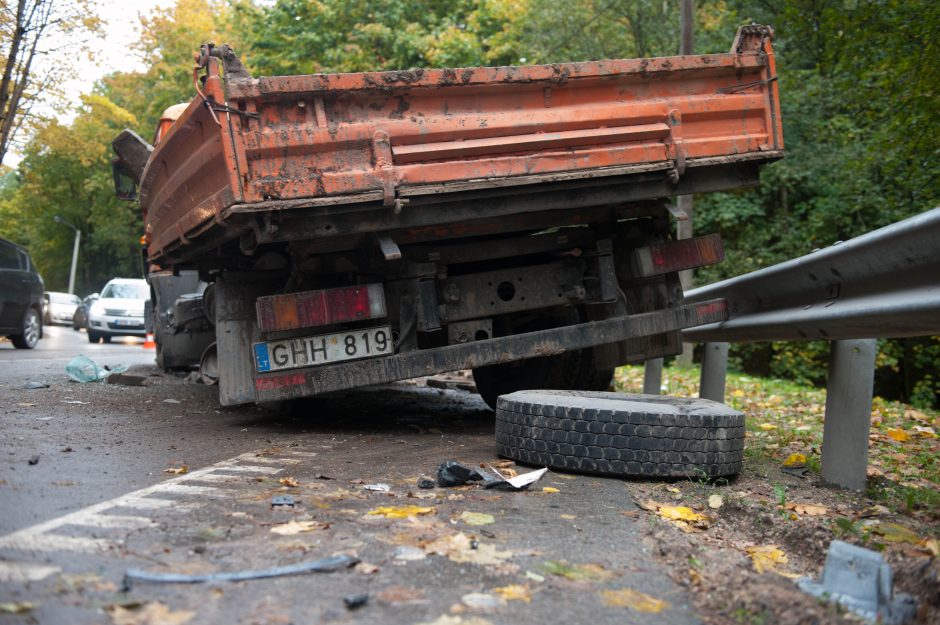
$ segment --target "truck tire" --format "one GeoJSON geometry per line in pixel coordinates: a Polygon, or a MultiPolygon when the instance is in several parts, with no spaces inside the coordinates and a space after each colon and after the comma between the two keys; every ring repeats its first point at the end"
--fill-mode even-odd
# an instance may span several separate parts
{"type": "Polygon", "coordinates": [[[34,308],[28,308],[25,313],[21,323],[22,333],[14,335],[9,337],[15,348],[20,349],[31,349],[35,348],[42,334],[42,326],[39,315],[34,308]]]}
{"type": "Polygon", "coordinates": [[[495,411],[499,396],[523,390],[540,388],[569,389],[577,376],[580,357],[579,352],[566,352],[561,354],[475,368],[473,370],[473,376],[477,391],[488,406],[495,411]]]}
{"type": "Polygon", "coordinates": [[[500,455],[523,463],[579,472],[624,477],[675,477],[710,478],[735,475],[742,469],[744,440],[744,415],[722,404],[704,399],[598,392],[539,390],[517,392],[499,397],[496,413],[496,441],[500,455]]]}

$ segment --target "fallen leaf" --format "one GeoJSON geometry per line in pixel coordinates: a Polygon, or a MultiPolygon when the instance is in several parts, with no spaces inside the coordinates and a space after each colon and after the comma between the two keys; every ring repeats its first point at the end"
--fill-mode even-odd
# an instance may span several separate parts
{"type": "Polygon", "coordinates": [[[715,494],[711,494],[708,499],[708,504],[709,508],[714,509],[719,509],[723,504],[723,499],[721,495],[715,494]]]}
{"type": "Polygon", "coordinates": [[[298,481],[293,477],[287,477],[279,478],[278,482],[283,485],[289,487],[298,487],[298,481]]]}
{"type": "Polygon", "coordinates": [[[541,583],[545,581],[545,577],[539,574],[528,570],[524,573],[526,578],[536,582],[541,583]]]}
{"type": "Polygon", "coordinates": [[[653,597],[644,593],[627,588],[617,589],[604,590],[600,592],[601,597],[604,604],[611,607],[625,607],[639,612],[648,613],[658,613],[669,607],[668,603],[664,601],[653,597]]]}
{"type": "Polygon", "coordinates": [[[557,488],[553,487],[543,487],[541,492],[549,494],[559,493],[561,491],[557,488]]]}
{"type": "Polygon", "coordinates": [[[920,546],[927,551],[933,556],[936,557],[940,556],[940,542],[936,539],[926,539],[920,543],[920,546]]]}
{"type": "Polygon", "coordinates": [[[460,563],[472,563],[480,565],[498,565],[514,555],[512,551],[498,551],[494,545],[474,540],[462,533],[442,537],[424,546],[426,553],[446,556],[452,561],[460,563]]]}
{"type": "Polygon", "coordinates": [[[469,593],[461,596],[461,602],[469,608],[477,610],[484,610],[488,611],[493,610],[505,604],[506,600],[501,597],[485,593],[469,593]]]}
{"type": "Polygon", "coordinates": [[[910,436],[907,432],[902,429],[898,428],[891,428],[885,432],[887,436],[896,441],[901,442],[905,442],[909,440],[910,436]]]}
{"type": "Polygon", "coordinates": [[[777,427],[775,424],[767,423],[762,423],[757,426],[762,430],[765,431],[769,431],[777,429],[777,427]]]}
{"type": "Polygon", "coordinates": [[[616,573],[608,570],[599,564],[587,563],[589,564],[575,565],[571,564],[566,561],[545,561],[543,565],[544,570],[551,574],[575,581],[605,581],[616,577],[616,573]]]}
{"type": "Polygon", "coordinates": [[[788,503],[785,508],[795,512],[799,515],[810,516],[820,516],[828,514],[828,509],[824,506],[816,504],[810,504],[788,503]]]}
{"type": "Polygon", "coordinates": [[[130,609],[117,605],[113,605],[108,609],[114,625],[182,625],[190,621],[196,613],[188,610],[172,611],[162,603],[155,601],[146,603],[138,608],[130,609]]]}
{"type": "Polygon", "coordinates": [[[358,573],[367,575],[376,573],[380,571],[380,567],[376,565],[370,563],[364,562],[358,562],[353,568],[354,571],[358,573]]]}
{"type": "Polygon", "coordinates": [[[921,437],[926,438],[937,438],[938,436],[934,428],[927,426],[922,426],[916,425],[911,428],[921,437]]]}
{"type": "Polygon", "coordinates": [[[164,472],[175,475],[182,475],[188,473],[188,465],[183,465],[177,468],[170,468],[164,469],[164,472]]]}
{"type": "Polygon", "coordinates": [[[423,550],[417,547],[410,546],[404,545],[406,546],[401,546],[396,549],[394,555],[394,559],[405,561],[415,561],[424,559],[428,556],[423,550]]]}
{"type": "Polygon", "coordinates": [[[379,591],[375,596],[379,601],[393,605],[423,604],[428,602],[424,589],[400,586],[392,586],[379,591]]]}
{"type": "Polygon", "coordinates": [[[510,585],[492,589],[494,593],[500,596],[507,601],[522,601],[528,603],[530,603],[532,599],[531,592],[527,586],[519,584],[510,585]]]}
{"type": "Polygon", "coordinates": [[[0,613],[15,614],[21,614],[31,611],[36,608],[35,604],[28,602],[5,602],[0,604],[0,613]]]}
{"type": "Polygon", "coordinates": [[[491,524],[495,522],[495,518],[492,514],[464,511],[458,517],[460,521],[472,526],[479,526],[491,524]]]}
{"type": "Polygon", "coordinates": [[[883,541],[890,543],[899,543],[903,542],[916,545],[922,541],[921,537],[907,527],[894,523],[886,523],[878,521],[865,521],[862,526],[864,531],[880,536],[883,541]]]}
{"type": "Polygon", "coordinates": [[[683,506],[671,506],[661,505],[656,512],[665,519],[675,522],[673,523],[684,530],[693,528],[698,529],[707,529],[710,523],[709,517],[695,512],[690,508],[683,506]]]}
{"type": "Polygon", "coordinates": [[[673,493],[681,493],[681,491],[679,488],[672,486],[666,486],[666,490],[673,493]]]}
{"type": "Polygon", "coordinates": [[[787,564],[788,560],[786,554],[775,545],[765,545],[761,546],[746,547],[746,552],[751,559],[756,573],[773,572],[788,577],[794,578],[799,576],[778,569],[777,566],[787,564]]]}
{"type": "Polygon", "coordinates": [[[288,522],[271,527],[270,532],[281,535],[295,535],[301,533],[305,533],[314,531],[318,529],[325,529],[328,525],[312,521],[295,521],[293,520],[288,522]]]}
{"type": "Polygon", "coordinates": [[[371,510],[366,514],[371,515],[380,515],[387,518],[400,519],[416,516],[432,514],[436,513],[435,507],[424,507],[412,505],[407,506],[393,507],[378,507],[371,510]]]}
{"type": "Polygon", "coordinates": [[[478,617],[469,617],[465,618],[458,616],[444,614],[433,621],[419,623],[415,625],[492,625],[491,621],[478,617]]]}
{"type": "Polygon", "coordinates": [[[791,468],[802,467],[807,464],[807,458],[804,454],[798,453],[791,453],[787,458],[781,465],[785,468],[791,468]]]}
{"type": "Polygon", "coordinates": [[[577,519],[577,516],[572,514],[562,514],[561,513],[560,518],[567,520],[573,520],[577,519]]]}

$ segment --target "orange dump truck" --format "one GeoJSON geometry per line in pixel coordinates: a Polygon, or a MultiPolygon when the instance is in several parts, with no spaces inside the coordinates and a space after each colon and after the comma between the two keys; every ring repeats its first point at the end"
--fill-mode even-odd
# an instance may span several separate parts
{"type": "Polygon", "coordinates": [[[532,66],[252,77],[229,47],[203,46],[194,73],[196,98],[161,122],[154,147],[127,130],[116,141],[115,179],[121,196],[138,198],[146,223],[146,258],[151,265],[156,336],[161,363],[201,362],[206,379],[218,378],[222,405],[283,400],[460,369],[472,369],[479,392],[491,406],[498,395],[522,388],[603,389],[617,365],[680,352],[681,329],[726,318],[725,301],[684,304],[677,272],[722,260],[723,251],[716,235],[676,241],[671,222],[686,217],[668,201],[673,196],[756,185],[760,166],[784,155],[771,28],[750,25],[739,30],[730,53],[532,66]],[[203,294],[178,300],[179,290],[164,286],[173,275],[190,271],[207,285],[203,294]],[[172,338],[189,332],[190,341],[182,344],[172,338]]]}

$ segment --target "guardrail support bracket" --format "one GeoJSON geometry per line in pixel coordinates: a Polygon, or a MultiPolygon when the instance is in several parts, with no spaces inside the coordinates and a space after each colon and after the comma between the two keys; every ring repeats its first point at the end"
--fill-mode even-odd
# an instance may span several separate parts
{"type": "Polygon", "coordinates": [[[729,346],[728,342],[704,343],[700,383],[700,398],[709,399],[723,404],[725,397],[727,366],[729,346]]]}

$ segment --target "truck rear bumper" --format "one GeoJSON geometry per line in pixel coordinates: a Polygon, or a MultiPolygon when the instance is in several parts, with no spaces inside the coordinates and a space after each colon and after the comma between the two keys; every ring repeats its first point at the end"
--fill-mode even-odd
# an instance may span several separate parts
{"type": "Polygon", "coordinates": [[[299,369],[272,374],[253,374],[253,387],[236,395],[222,392],[220,398],[223,405],[252,402],[277,401],[315,395],[357,387],[384,383],[444,372],[557,354],[567,351],[614,343],[627,339],[652,336],[708,323],[724,321],[728,316],[727,301],[719,299],[669,309],[456,345],[401,353],[393,356],[299,369]]]}

